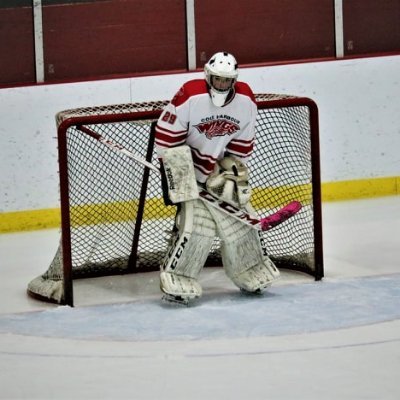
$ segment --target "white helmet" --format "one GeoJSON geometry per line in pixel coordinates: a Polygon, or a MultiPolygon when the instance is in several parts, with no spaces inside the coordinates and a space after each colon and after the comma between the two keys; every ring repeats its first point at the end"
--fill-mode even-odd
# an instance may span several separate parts
{"type": "Polygon", "coordinates": [[[236,60],[233,55],[226,52],[218,52],[211,57],[204,67],[206,80],[210,88],[210,95],[214,105],[221,107],[225,104],[227,98],[233,88],[238,76],[238,68],[236,60]]]}

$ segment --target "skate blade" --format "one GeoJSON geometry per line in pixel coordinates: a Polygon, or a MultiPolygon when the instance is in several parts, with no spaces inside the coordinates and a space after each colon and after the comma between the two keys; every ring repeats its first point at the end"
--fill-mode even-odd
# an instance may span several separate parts
{"type": "Polygon", "coordinates": [[[185,306],[189,306],[190,302],[190,299],[184,298],[180,296],[175,296],[167,294],[164,294],[162,297],[162,301],[166,303],[173,304],[175,304],[185,306]]]}
{"type": "Polygon", "coordinates": [[[262,296],[264,294],[264,290],[269,287],[267,286],[268,287],[258,289],[254,291],[248,291],[242,288],[240,288],[240,291],[243,295],[251,297],[254,296],[262,296]]]}

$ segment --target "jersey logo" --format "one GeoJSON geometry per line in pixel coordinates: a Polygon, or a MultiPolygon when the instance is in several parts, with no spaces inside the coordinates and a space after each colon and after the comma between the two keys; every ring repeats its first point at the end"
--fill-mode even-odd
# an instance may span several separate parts
{"type": "Polygon", "coordinates": [[[198,131],[206,136],[210,140],[214,137],[220,136],[231,135],[235,133],[240,130],[240,126],[233,122],[226,119],[216,119],[211,121],[203,122],[194,126],[198,131]]]}

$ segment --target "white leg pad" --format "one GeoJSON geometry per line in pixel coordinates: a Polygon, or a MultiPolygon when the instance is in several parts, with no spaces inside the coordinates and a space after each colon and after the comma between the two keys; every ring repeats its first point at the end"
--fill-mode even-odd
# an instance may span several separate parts
{"type": "Polygon", "coordinates": [[[268,269],[262,264],[249,268],[249,269],[231,277],[231,278],[235,285],[247,292],[256,293],[265,289],[271,285],[277,278],[273,277],[268,269]]]}
{"type": "Polygon", "coordinates": [[[218,234],[221,239],[221,254],[224,268],[227,275],[239,288],[249,292],[257,292],[269,286],[280,277],[280,272],[268,256],[261,233],[254,229],[235,220],[215,209],[209,209],[210,213],[212,214],[217,225],[218,234]]]}
{"type": "Polygon", "coordinates": [[[202,289],[200,285],[196,279],[180,275],[176,275],[175,273],[161,272],[160,277],[160,286],[162,291],[166,294],[171,296],[189,300],[190,299],[201,297],[202,293],[202,289]]]}
{"type": "Polygon", "coordinates": [[[177,226],[178,230],[175,234],[170,248],[161,267],[160,284],[162,292],[172,296],[179,297],[185,300],[200,297],[202,292],[200,285],[196,280],[201,271],[206,261],[216,234],[216,226],[208,210],[200,200],[194,200],[183,203],[177,219],[177,226]]]}

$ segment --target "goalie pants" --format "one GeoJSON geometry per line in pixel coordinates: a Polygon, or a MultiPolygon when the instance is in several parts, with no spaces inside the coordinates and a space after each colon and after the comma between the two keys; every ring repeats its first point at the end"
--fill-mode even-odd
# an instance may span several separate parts
{"type": "Polygon", "coordinates": [[[162,266],[163,271],[191,278],[197,278],[206,261],[216,236],[221,239],[221,255],[225,273],[238,287],[248,291],[255,291],[266,286],[280,276],[279,271],[268,256],[261,233],[253,228],[231,217],[200,200],[193,200],[182,203],[176,217],[175,227],[170,247],[162,266]]]}

